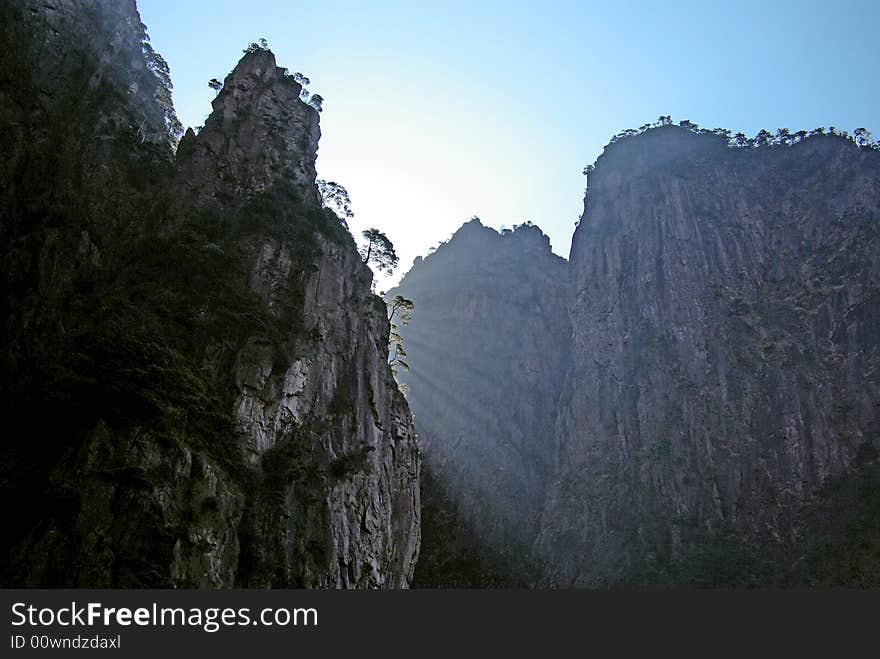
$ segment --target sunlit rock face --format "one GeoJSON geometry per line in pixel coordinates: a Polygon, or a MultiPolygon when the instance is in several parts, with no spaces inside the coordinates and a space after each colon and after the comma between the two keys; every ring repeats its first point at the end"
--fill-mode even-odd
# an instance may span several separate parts
{"type": "Polygon", "coordinates": [[[472,532],[506,561],[513,572],[529,573],[528,550],[534,539],[556,443],[553,428],[569,352],[569,323],[566,308],[567,276],[566,261],[551,252],[548,238],[536,227],[524,225],[501,234],[473,219],[428,257],[417,262],[390,295],[401,294],[415,303],[410,325],[401,328],[411,369],[401,373],[415,417],[425,461],[432,471],[434,486],[445,491],[472,532]]]}
{"type": "Polygon", "coordinates": [[[0,87],[3,292],[2,397],[4,428],[0,450],[2,500],[23,503],[8,512],[0,557],[0,578],[5,585],[120,587],[407,587],[419,550],[419,457],[410,411],[387,365],[388,324],[384,302],[371,293],[372,276],[337,217],[320,207],[314,168],[319,133],[317,112],[299,100],[299,88],[263,49],[245,55],[227,79],[202,132],[189,132],[173,154],[159,97],[141,92],[151,76],[141,48],[141,26],[134,3],[57,1],[3,3],[0,30],[5,48],[0,87]],[[67,67],[66,76],[55,77],[56,66],[67,67]]]}
{"type": "MultiPolygon", "coordinates": [[[[718,137],[667,127],[607,147],[589,178],[585,212],[574,236],[570,260],[571,286],[572,358],[558,423],[560,447],[535,549],[549,568],[544,581],[558,585],[602,586],[625,582],[687,580],[688,574],[673,572],[713,546],[751,549],[763,559],[795,559],[805,539],[804,512],[824,482],[874,460],[880,442],[880,154],[837,137],[818,136],[791,146],[731,149],[718,137]]],[[[752,569],[728,564],[728,571],[752,569]]]]}

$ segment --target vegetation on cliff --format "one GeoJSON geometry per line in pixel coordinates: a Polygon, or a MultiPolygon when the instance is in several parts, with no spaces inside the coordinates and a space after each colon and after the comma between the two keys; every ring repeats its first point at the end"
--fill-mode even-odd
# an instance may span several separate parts
{"type": "Polygon", "coordinates": [[[3,499],[29,502],[10,512],[0,559],[0,577],[5,585],[128,586],[407,585],[418,546],[417,488],[418,462],[407,409],[387,366],[388,321],[350,234],[331,208],[322,207],[313,176],[318,114],[300,100],[301,84],[278,68],[264,44],[245,55],[214,100],[231,108],[234,87],[264,108],[259,117],[235,107],[233,124],[215,112],[198,136],[190,130],[173,153],[180,126],[173,112],[169,67],[150,46],[133,3],[70,3],[29,12],[17,2],[0,4],[0,40],[9,56],[0,62],[2,173],[3,342],[2,410],[4,414],[0,483],[3,499]],[[327,397],[291,405],[273,386],[289,381],[316,388],[324,374],[306,369],[312,360],[333,371],[327,397]],[[325,308],[340,309],[360,319],[346,334],[334,336],[325,308]],[[251,404],[252,371],[268,368],[259,410],[251,404]],[[345,280],[348,294],[318,287],[322,278],[345,280]],[[394,495],[384,507],[369,504],[379,488],[394,495]],[[216,162],[212,142],[226,141],[225,162],[216,162]],[[348,536],[344,516],[356,516],[363,526],[348,536]],[[268,439],[255,436],[267,415],[273,419],[268,439]],[[375,522],[359,509],[370,505],[375,522]],[[254,146],[250,134],[267,138],[254,146]]]}

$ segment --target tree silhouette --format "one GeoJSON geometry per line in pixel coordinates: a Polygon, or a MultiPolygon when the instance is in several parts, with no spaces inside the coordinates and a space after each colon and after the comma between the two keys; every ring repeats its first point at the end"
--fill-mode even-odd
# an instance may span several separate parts
{"type": "Polygon", "coordinates": [[[770,144],[773,136],[770,132],[765,129],[761,129],[755,138],[754,142],[756,146],[760,146],[770,144]]]}
{"type": "Polygon", "coordinates": [[[775,138],[776,143],[783,145],[788,144],[791,138],[790,130],[787,128],[778,128],[775,138]]]}
{"type": "Polygon", "coordinates": [[[152,72],[156,80],[156,86],[154,96],[160,107],[170,138],[171,143],[175,145],[183,131],[183,127],[175,112],[172,99],[172,91],[173,87],[170,75],[170,69],[165,59],[152,48],[144,27],[142,46],[142,51],[145,57],[148,70],[152,72]]]}
{"type": "Polygon", "coordinates": [[[388,318],[390,324],[389,345],[389,357],[388,362],[391,367],[392,373],[396,375],[398,367],[409,370],[409,366],[405,359],[407,354],[403,346],[403,338],[398,331],[400,326],[405,326],[409,323],[414,305],[412,301],[397,294],[388,306],[389,313],[388,318]]]}
{"type": "Polygon", "coordinates": [[[347,227],[347,220],[353,218],[354,214],[350,207],[351,202],[349,194],[344,186],[333,181],[319,180],[316,181],[321,197],[323,207],[331,210],[337,217],[342,224],[347,227]]]}
{"type": "Polygon", "coordinates": [[[378,270],[391,274],[398,264],[399,260],[392,243],[384,233],[375,228],[371,228],[361,232],[367,243],[362,245],[359,251],[365,264],[374,264],[378,270]]]}
{"type": "Polygon", "coordinates": [[[256,42],[251,42],[246,49],[242,50],[246,54],[255,53],[255,52],[268,50],[268,43],[265,38],[261,38],[256,42]]]}
{"type": "Polygon", "coordinates": [[[292,77],[294,81],[298,83],[301,87],[300,95],[300,99],[304,102],[308,102],[310,94],[307,87],[311,82],[309,78],[300,72],[295,72],[292,77]]]}
{"type": "Polygon", "coordinates": [[[870,147],[872,142],[872,136],[870,132],[865,128],[856,128],[853,134],[856,144],[860,147],[870,147]]]}

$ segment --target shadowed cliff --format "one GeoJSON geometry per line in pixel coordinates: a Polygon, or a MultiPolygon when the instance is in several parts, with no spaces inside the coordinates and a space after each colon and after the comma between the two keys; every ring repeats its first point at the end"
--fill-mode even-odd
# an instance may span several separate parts
{"type": "Polygon", "coordinates": [[[409,324],[401,328],[411,368],[399,376],[409,389],[407,394],[416,419],[424,458],[434,475],[437,486],[456,506],[464,525],[508,564],[508,570],[522,580],[530,579],[534,571],[528,550],[536,535],[554,452],[554,422],[569,352],[569,323],[566,309],[567,275],[566,262],[551,252],[548,239],[537,227],[526,224],[500,234],[474,219],[460,228],[452,238],[424,260],[418,260],[391,295],[402,294],[416,304],[409,324]]]}
{"type": "Polygon", "coordinates": [[[11,513],[3,543],[3,583],[33,586],[334,587],[406,587],[412,575],[419,546],[419,459],[409,411],[387,365],[388,327],[384,303],[370,291],[372,276],[336,215],[321,208],[314,168],[319,133],[317,112],[299,100],[300,87],[264,48],[247,53],[226,80],[201,133],[187,132],[176,151],[168,72],[149,46],[133,2],[4,2],[2,36],[11,57],[2,64],[0,107],[3,141],[3,380],[2,495],[5,501],[27,501],[11,513]]]}

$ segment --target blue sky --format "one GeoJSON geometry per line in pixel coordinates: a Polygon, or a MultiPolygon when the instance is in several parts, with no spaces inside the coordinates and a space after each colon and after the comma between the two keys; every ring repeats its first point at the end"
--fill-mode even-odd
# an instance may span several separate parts
{"type": "Polygon", "coordinates": [[[318,162],[319,177],[340,181],[350,191],[354,213],[353,232],[373,225],[385,231],[399,250],[402,275],[414,258],[445,239],[473,214],[489,225],[501,228],[532,219],[549,234],[554,251],[567,257],[575,222],[582,211],[585,165],[595,160],[614,133],[655,120],[661,114],[753,135],[762,128],[808,129],[831,125],[850,131],[861,125],[879,134],[877,66],[880,61],[880,1],[628,2],[332,2],[139,0],[139,9],[154,46],[171,65],[176,109],[184,125],[201,125],[214,97],[206,81],[227,75],[248,43],[265,36],[280,65],[309,76],[312,90],[325,98],[318,162]]]}

